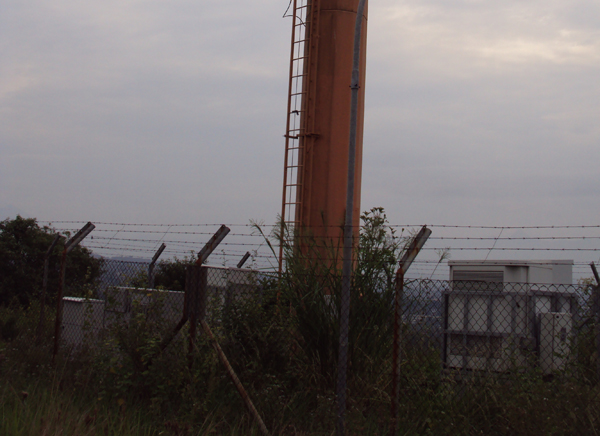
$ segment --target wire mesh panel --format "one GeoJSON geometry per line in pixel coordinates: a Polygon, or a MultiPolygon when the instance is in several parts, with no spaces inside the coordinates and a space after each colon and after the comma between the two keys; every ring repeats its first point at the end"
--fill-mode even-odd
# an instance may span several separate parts
{"type": "Polygon", "coordinates": [[[558,369],[564,365],[555,366],[555,361],[565,362],[553,351],[558,345],[550,338],[557,333],[551,325],[555,320],[560,319],[562,343],[566,343],[571,334],[573,316],[577,314],[577,295],[575,287],[560,285],[544,285],[543,290],[537,285],[514,283],[455,282],[444,294],[444,304],[446,311],[444,322],[444,362],[447,367],[477,370],[507,371],[513,368],[522,368],[534,363],[536,353],[539,358],[539,363],[543,371],[549,372],[551,367],[558,369]]]}
{"type": "MultiPolygon", "coordinates": [[[[565,434],[587,434],[599,422],[598,309],[594,299],[596,288],[589,286],[508,283],[497,280],[459,281],[408,280],[398,289],[391,274],[355,271],[351,289],[349,326],[346,428],[349,434],[389,434],[391,420],[393,340],[395,333],[399,335],[400,355],[396,434],[547,434],[558,427],[565,434]],[[395,332],[394,298],[400,292],[400,329],[395,332]]],[[[298,267],[279,276],[246,269],[203,266],[201,316],[211,328],[230,365],[272,434],[332,434],[337,418],[335,390],[339,350],[340,276],[335,270],[302,270],[298,267]]],[[[122,398],[124,386],[141,401],[156,401],[162,394],[169,405],[186,396],[210,411],[227,406],[227,418],[247,422],[247,412],[199,324],[193,337],[186,297],[186,267],[164,264],[155,266],[156,288],[146,288],[148,263],[105,261],[99,278],[68,287],[64,303],[62,350],[74,360],[72,349],[79,349],[101,374],[97,381],[103,392],[122,398]]],[[[5,360],[22,354],[34,344],[38,308],[34,302],[30,308],[0,307],[0,352],[5,360]]],[[[50,332],[37,347],[46,350],[50,332]]],[[[0,358],[0,371],[7,367],[0,358]]]]}

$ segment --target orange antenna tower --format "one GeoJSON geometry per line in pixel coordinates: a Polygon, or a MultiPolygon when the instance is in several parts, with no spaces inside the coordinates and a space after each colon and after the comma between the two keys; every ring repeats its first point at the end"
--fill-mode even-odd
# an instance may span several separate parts
{"type": "MultiPolygon", "coordinates": [[[[341,248],[345,212],[350,126],[351,82],[354,33],[358,0],[293,0],[292,11],[293,18],[285,148],[284,175],[281,219],[287,235],[293,236],[301,232],[305,232],[324,244],[330,243],[341,248]]],[[[355,233],[359,229],[364,111],[364,86],[359,89],[353,222],[355,233]]],[[[361,47],[360,83],[364,85],[366,57],[366,30],[362,32],[361,47]]],[[[283,259],[283,242],[280,247],[279,260],[281,270],[283,259]]],[[[366,29],[367,14],[366,7],[363,16],[363,29],[366,29]]]]}

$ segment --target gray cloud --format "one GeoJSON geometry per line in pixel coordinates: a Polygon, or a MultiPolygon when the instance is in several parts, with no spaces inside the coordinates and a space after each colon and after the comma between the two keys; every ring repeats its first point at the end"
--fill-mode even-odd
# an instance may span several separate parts
{"type": "MultiPolygon", "coordinates": [[[[281,19],[288,1],[187,1],[83,2],[60,0],[50,3],[33,0],[3,4],[0,27],[0,203],[42,219],[80,219],[140,222],[246,222],[250,217],[273,222],[280,207],[290,28],[290,19],[281,19]]],[[[362,209],[384,205],[392,222],[472,223],[498,225],[589,223],[599,217],[598,186],[600,87],[600,10],[593,1],[379,1],[370,4],[362,209]]]]}

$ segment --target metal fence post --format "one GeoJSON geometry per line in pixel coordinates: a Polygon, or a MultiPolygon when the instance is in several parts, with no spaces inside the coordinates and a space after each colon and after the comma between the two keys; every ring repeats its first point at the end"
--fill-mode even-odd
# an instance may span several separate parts
{"type": "MultiPolygon", "coordinates": [[[[189,352],[191,353],[192,348],[194,344],[196,325],[198,321],[197,315],[190,315],[190,307],[196,307],[196,299],[197,291],[194,290],[196,285],[192,283],[198,283],[197,280],[188,279],[188,275],[191,274],[189,269],[186,273],[186,285],[184,297],[184,312],[180,321],[168,335],[162,341],[158,351],[150,360],[150,361],[164,350],[179,332],[191,316],[195,316],[195,320],[191,323],[190,330],[189,352]],[[191,288],[188,287],[188,283],[190,284],[191,288]]],[[[203,264],[218,245],[231,230],[223,224],[219,229],[209,240],[198,254],[198,258],[194,264],[195,266],[199,267],[203,264]]]]}
{"type": "Polygon", "coordinates": [[[193,351],[195,347],[196,332],[199,321],[205,319],[207,290],[207,268],[200,265],[192,265],[187,269],[186,278],[186,292],[188,297],[186,300],[188,317],[190,324],[189,330],[188,351],[189,366],[191,370],[193,362],[193,351]]]}
{"type": "Polygon", "coordinates": [[[242,258],[238,263],[236,266],[236,268],[242,268],[245,263],[247,260],[251,255],[251,254],[248,250],[242,258]]]}
{"type": "Polygon", "coordinates": [[[600,277],[596,268],[595,264],[592,262],[590,265],[593,273],[596,280],[596,286],[592,286],[592,312],[594,321],[595,329],[596,355],[597,375],[597,384],[600,384],[600,277]]]}
{"type": "Polygon", "coordinates": [[[399,268],[396,275],[396,279],[394,301],[394,332],[393,345],[392,368],[392,389],[391,416],[390,435],[395,435],[397,430],[397,423],[399,415],[399,408],[398,404],[400,393],[400,369],[402,358],[402,305],[404,282],[404,273],[403,268],[399,268]]]}
{"type": "Polygon", "coordinates": [[[402,352],[402,304],[404,285],[404,277],[410,266],[431,234],[433,232],[424,225],[419,232],[411,241],[399,262],[399,267],[396,274],[396,279],[394,301],[394,335],[392,363],[392,386],[391,415],[390,434],[395,436],[399,410],[398,406],[400,387],[400,372],[402,352]]]}
{"type": "Polygon", "coordinates": [[[49,260],[50,256],[56,245],[62,236],[57,233],[53,241],[47,251],[44,258],[44,266],[42,288],[40,298],[40,314],[37,331],[37,338],[36,340],[38,344],[41,343],[41,338],[43,329],[43,325],[45,321],[45,300],[47,292],[47,284],[48,276],[49,260]]]}
{"type": "Polygon", "coordinates": [[[592,286],[592,307],[595,331],[596,356],[597,376],[597,384],[600,384],[600,285],[592,286]]]}
{"type": "Polygon", "coordinates": [[[353,57],[351,81],[351,98],[349,136],[346,202],[343,248],[342,283],[340,311],[340,327],[338,357],[338,374],[336,386],[337,410],[337,436],[345,435],[345,425],[347,382],[349,321],[352,253],[353,243],[353,230],[352,225],[353,221],[356,149],[356,139],[358,112],[358,92],[360,85],[359,67],[360,63],[360,49],[363,15],[366,0],[359,0],[356,15],[353,48],[353,57]]]}
{"type": "Polygon", "coordinates": [[[227,235],[230,231],[230,229],[224,225],[221,225],[217,231],[209,240],[206,244],[200,251],[197,258],[196,263],[197,265],[201,265],[207,260],[210,255],[214,250],[227,235]]]}
{"type": "Polygon", "coordinates": [[[85,226],[78,231],[74,236],[65,243],[65,247],[62,254],[61,262],[59,286],[57,296],[57,309],[55,327],[54,347],[53,354],[53,364],[59,349],[62,325],[63,298],[66,270],[66,262],[68,253],[74,249],[95,227],[90,221],[85,226]]]}
{"type": "Polygon", "coordinates": [[[161,245],[154,255],[148,267],[148,288],[152,289],[153,287],[154,289],[154,277],[153,272],[155,265],[156,262],[166,247],[166,244],[162,243],[161,245]]]}

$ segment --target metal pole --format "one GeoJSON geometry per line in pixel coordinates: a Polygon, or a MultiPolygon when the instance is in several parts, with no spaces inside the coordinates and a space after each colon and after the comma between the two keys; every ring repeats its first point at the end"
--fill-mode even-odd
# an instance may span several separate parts
{"type": "Polygon", "coordinates": [[[198,258],[196,262],[197,265],[201,265],[207,260],[210,255],[214,250],[227,235],[231,230],[223,224],[219,229],[211,238],[202,249],[198,254],[198,258]]]}
{"type": "Polygon", "coordinates": [[[237,268],[242,268],[245,263],[250,256],[251,254],[250,252],[246,252],[246,253],[238,263],[236,267],[237,268]]]}
{"type": "Polygon", "coordinates": [[[158,259],[166,247],[166,243],[162,243],[161,245],[154,255],[152,259],[148,268],[148,288],[152,289],[154,286],[154,279],[153,272],[155,264],[158,259]]]}
{"type": "Polygon", "coordinates": [[[399,267],[396,274],[396,279],[394,301],[394,331],[392,357],[392,384],[391,415],[390,435],[392,436],[396,434],[399,415],[400,379],[402,356],[402,304],[404,285],[404,276],[426,242],[432,231],[424,225],[419,232],[413,239],[399,262],[399,267]]]}
{"type": "Polygon", "coordinates": [[[257,424],[262,434],[268,436],[269,434],[268,430],[246,391],[221,348],[217,340],[205,320],[201,318],[200,322],[203,329],[210,340],[221,362],[224,366],[229,376],[239,393],[245,405],[257,424]]]}
{"type": "MultiPolygon", "coordinates": [[[[164,338],[160,345],[158,350],[147,362],[148,367],[152,360],[166,349],[166,348],[183,327],[189,319],[193,317],[191,306],[197,304],[196,291],[191,284],[189,277],[191,269],[186,272],[186,283],[184,297],[184,310],[181,319],[171,332],[164,338]]],[[[198,254],[198,258],[194,265],[200,267],[218,245],[231,230],[223,224],[220,228],[211,238],[198,254]]],[[[196,328],[197,318],[190,322],[195,325],[190,327],[189,345],[191,350],[194,341],[196,328]]]]}
{"type": "Polygon", "coordinates": [[[65,248],[68,253],[74,249],[90,232],[94,230],[95,226],[89,221],[85,226],[80,229],[76,234],[65,243],[65,248]]]}
{"type": "Polygon", "coordinates": [[[351,105],[347,179],[346,202],[342,274],[342,283],[340,313],[340,329],[338,359],[338,376],[336,389],[337,405],[337,436],[345,435],[345,426],[347,379],[349,323],[352,256],[353,243],[352,239],[353,233],[352,224],[353,220],[356,148],[356,141],[358,106],[358,91],[360,87],[359,78],[360,48],[363,14],[366,0],[360,0],[358,5],[355,26],[353,57],[353,64],[351,80],[351,105]]]}
{"type": "MultiPolygon", "coordinates": [[[[597,356],[600,356],[600,278],[598,272],[594,263],[589,263],[596,281],[596,286],[592,286],[592,309],[594,322],[595,326],[595,330],[596,348],[597,356]]],[[[597,384],[600,384],[600,358],[596,358],[597,366],[597,384]]]]}
{"type": "Polygon", "coordinates": [[[399,413],[398,401],[400,394],[400,367],[402,359],[401,355],[402,329],[402,304],[404,281],[404,273],[403,268],[398,268],[396,275],[396,279],[394,301],[394,328],[392,366],[392,390],[391,421],[390,436],[396,435],[397,424],[399,413]]]}
{"type": "Polygon", "coordinates": [[[591,268],[597,284],[597,286],[600,286],[600,277],[596,268],[595,264],[593,262],[589,264],[591,268]]]}
{"type": "MultiPolygon", "coordinates": [[[[600,356],[600,285],[597,285],[592,288],[593,314],[594,318],[595,330],[596,348],[597,356],[600,356]]],[[[596,358],[597,368],[597,384],[600,384],[600,359],[596,358]]]]}
{"type": "Polygon", "coordinates": [[[191,371],[193,364],[193,352],[195,348],[196,332],[199,320],[203,318],[204,314],[200,308],[205,307],[207,276],[207,268],[200,265],[192,265],[187,269],[186,276],[186,292],[188,297],[186,302],[187,306],[187,311],[189,323],[188,352],[188,364],[191,371]]]}
{"type": "Polygon", "coordinates": [[[62,321],[62,314],[63,306],[62,302],[64,290],[67,249],[65,248],[62,253],[60,271],[59,286],[57,294],[57,310],[55,322],[54,346],[53,353],[53,363],[54,363],[59,347],[61,333],[62,321]]]}
{"type": "Polygon", "coordinates": [[[45,299],[47,291],[47,284],[49,263],[49,259],[53,250],[58,242],[62,236],[57,232],[53,241],[47,251],[44,258],[44,267],[42,288],[41,292],[40,301],[40,314],[38,326],[37,331],[37,344],[41,343],[41,338],[43,327],[45,320],[45,299]]]}
{"type": "Polygon", "coordinates": [[[66,263],[68,253],[74,249],[95,227],[91,222],[89,222],[71,238],[65,243],[65,247],[62,254],[61,261],[59,286],[57,296],[57,309],[55,325],[54,345],[53,356],[53,362],[54,364],[58,351],[60,342],[62,323],[63,301],[64,287],[65,283],[66,263]]]}

